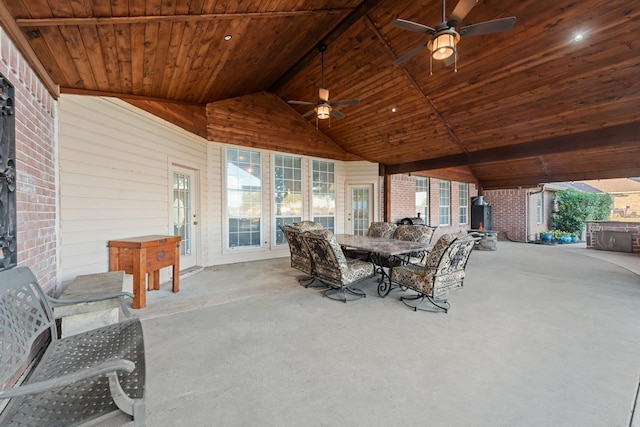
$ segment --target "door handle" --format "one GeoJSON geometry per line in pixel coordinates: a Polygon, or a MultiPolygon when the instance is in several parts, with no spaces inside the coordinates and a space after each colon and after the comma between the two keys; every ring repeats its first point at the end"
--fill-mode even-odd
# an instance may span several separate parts
{"type": "Polygon", "coordinates": [[[194,225],[198,225],[198,221],[194,221],[193,224],[194,225]]]}

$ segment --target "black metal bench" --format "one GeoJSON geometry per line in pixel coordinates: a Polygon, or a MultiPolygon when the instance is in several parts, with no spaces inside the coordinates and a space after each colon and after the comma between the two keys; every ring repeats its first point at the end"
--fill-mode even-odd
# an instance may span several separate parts
{"type": "Polygon", "coordinates": [[[10,399],[0,417],[0,426],[67,426],[96,425],[122,419],[132,425],[145,426],[145,357],[142,327],[138,318],[130,319],[59,339],[49,297],[42,291],[29,267],[17,267],[0,272],[0,378],[3,388],[0,392],[0,399],[10,399]]]}

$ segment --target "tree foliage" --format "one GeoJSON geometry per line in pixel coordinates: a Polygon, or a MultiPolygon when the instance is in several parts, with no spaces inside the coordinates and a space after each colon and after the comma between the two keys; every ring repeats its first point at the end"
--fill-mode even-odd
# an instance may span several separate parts
{"type": "Polygon", "coordinates": [[[553,225],[555,229],[565,231],[580,236],[584,229],[584,221],[589,220],[605,220],[609,218],[610,209],[612,204],[612,200],[609,194],[603,194],[585,193],[570,189],[557,193],[556,198],[556,209],[553,214],[553,225]]]}

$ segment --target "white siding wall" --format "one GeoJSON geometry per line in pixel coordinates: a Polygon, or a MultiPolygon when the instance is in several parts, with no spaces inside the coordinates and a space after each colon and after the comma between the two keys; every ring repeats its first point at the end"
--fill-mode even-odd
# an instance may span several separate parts
{"type": "MultiPolygon", "coordinates": [[[[372,210],[373,212],[373,216],[372,221],[381,221],[381,197],[380,180],[378,175],[379,169],[378,164],[365,161],[361,161],[357,162],[350,162],[346,163],[345,180],[345,190],[343,191],[345,199],[345,204],[348,197],[346,185],[372,185],[372,196],[374,197],[372,210]]],[[[345,206],[344,208],[346,213],[347,206],[345,206]]]]}
{"type": "MultiPolygon", "coordinates": [[[[200,201],[205,206],[207,198],[207,141],[117,99],[66,95],[60,97],[60,150],[61,266],[62,280],[69,280],[80,274],[108,271],[108,253],[107,242],[111,240],[150,234],[173,234],[173,226],[170,219],[170,182],[173,163],[200,171],[200,201]]],[[[162,269],[161,280],[167,280],[170,269],[162,269]]],[[[206,222],[201,222],[200,233],[208,234],[206,222]]],[[[207,245],[202,245],[203,252],[207,245]]]]}
{"type": "MultiPolygon", "coordinates": [[[[108,249],[106,245],[109,240],[151,234],[173,234],[170,213],[170,191],[171,165],[175,164],[200,171],[200,266],[208,266],[289,256],[288,246],[275,246],[272,218],[273,201],[271,151],[261,151],[263,162],[263,222],[262,247],[230,250],[226,248],[225,174],[224,159],[226,144],[207,141],[117,99],[63,95],[60,105],[61,246],[62,280],[69,280],[77,275],[108,271],[108,249]]],[[[367,162],[336,162],[336,232],[345,231],[345,184],[374,184],[374,213],[379,211],[378,165],[367,162]]],[[[310,189],[312,158],[303,157],[306,185],[310,189]]],[[[305,219],[310,219],[310,191],[304,191],[305,219]]],[[[161,271],[161,281],[168,280],[170,268],[161,271]]]]}

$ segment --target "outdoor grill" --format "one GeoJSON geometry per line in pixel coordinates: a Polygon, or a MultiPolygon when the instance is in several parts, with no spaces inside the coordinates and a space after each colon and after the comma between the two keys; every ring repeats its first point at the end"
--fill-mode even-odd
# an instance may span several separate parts
{"type": "Polygon", "coordinates": [[[423,225],[425,224],[424,219],[420,217],[420,213],[418,212],[416,217],[406,217],[397,222],[397,225],[423,225]]]}
{"type": "Polygon", "coordinates": [[[491,212],[491,206],[485,202],[483,196],[478,196],[472,200],[471,213],[471,229],[476,230],[491,230],[492,225],[491,212]]]}

